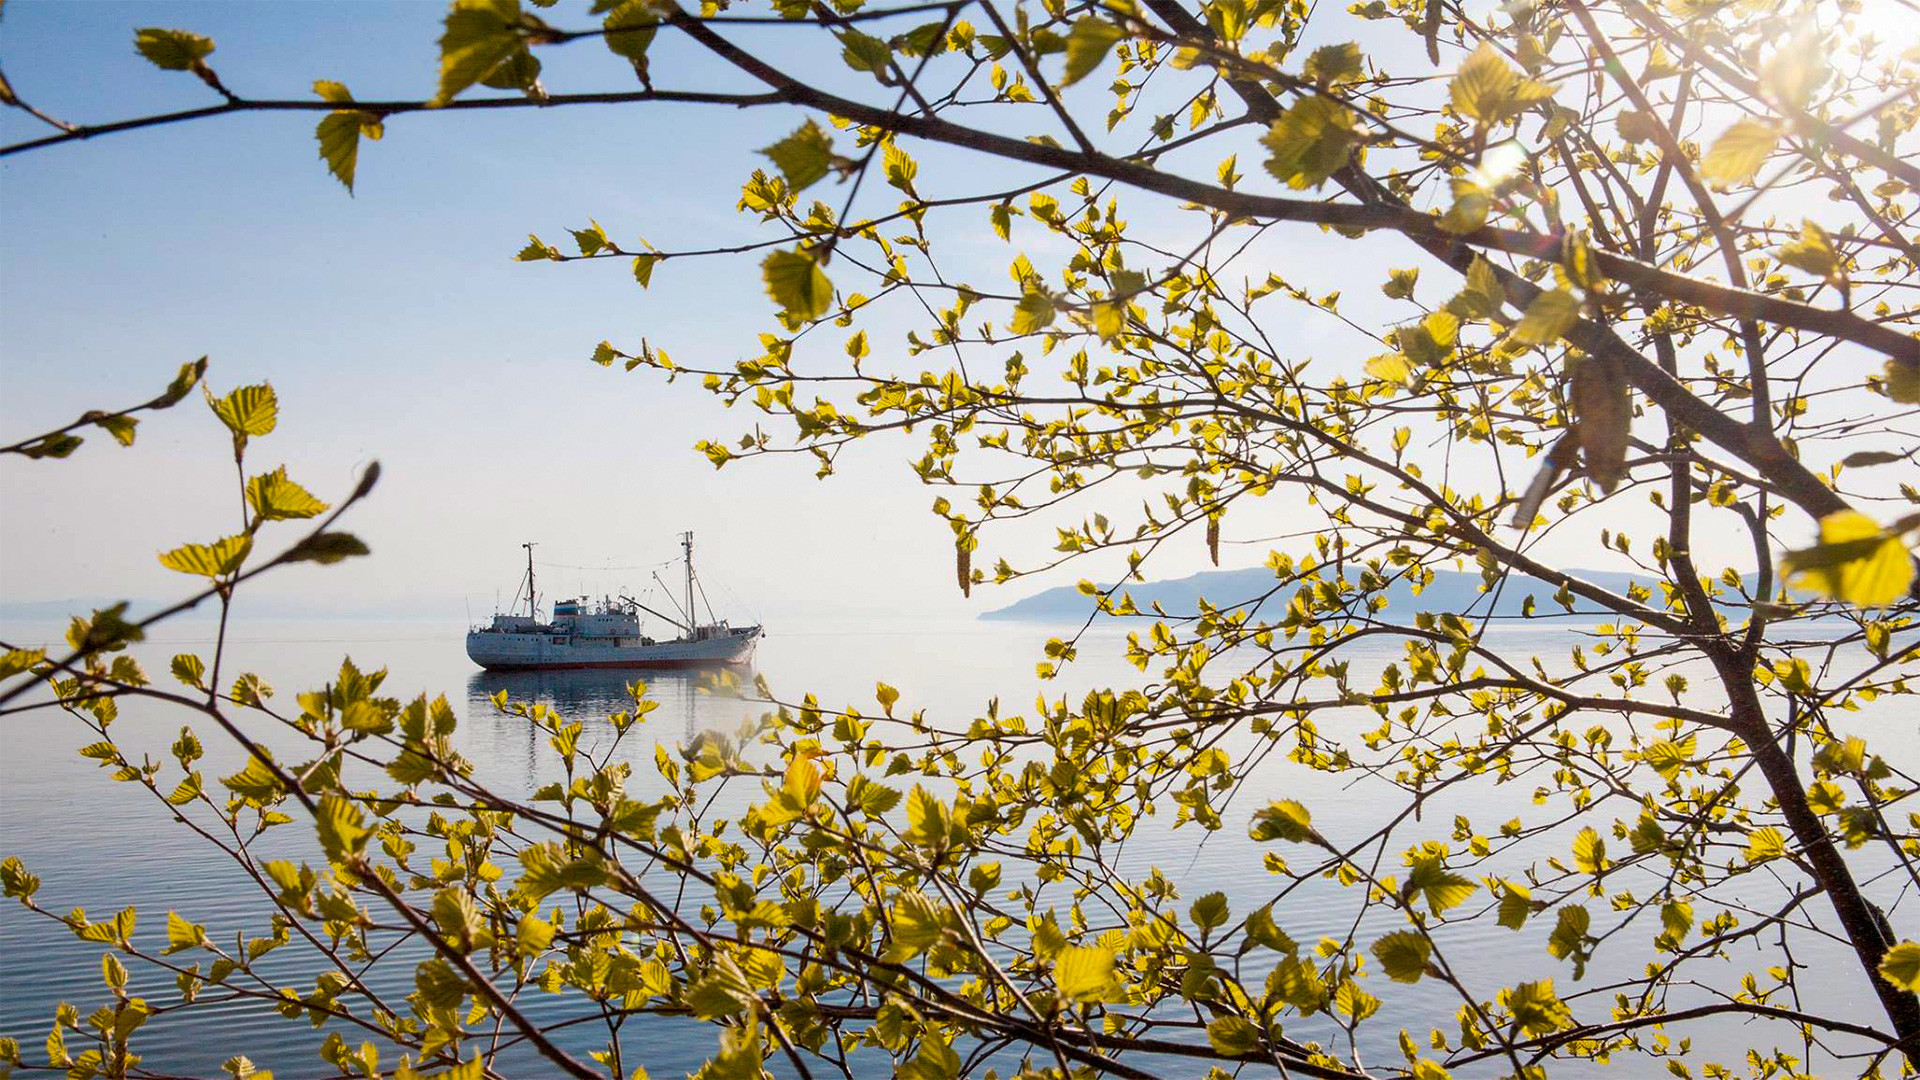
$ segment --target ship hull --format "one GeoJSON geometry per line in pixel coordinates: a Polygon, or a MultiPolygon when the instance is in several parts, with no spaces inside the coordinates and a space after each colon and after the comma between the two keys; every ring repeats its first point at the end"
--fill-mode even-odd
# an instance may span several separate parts
{"type": "Polygon", "coordinates": [[[676,641],[639,645],[556,643],[547,635],[477,632],[467,634],[466,652],[472,661],[487,670],[559,670],[601,668],[643,669],[721,667],[750,664],[759,632],[749,634],[730,634],[694,641],[676,641]]]}

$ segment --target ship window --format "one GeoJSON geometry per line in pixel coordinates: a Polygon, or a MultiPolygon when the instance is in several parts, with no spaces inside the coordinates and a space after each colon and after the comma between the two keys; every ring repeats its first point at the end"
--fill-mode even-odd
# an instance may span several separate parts
{"type": "Polygon", "coordinates": [[[565,637],[556,636],[551,639],[552,644],[559,645],[565,644],[565,637]]]}

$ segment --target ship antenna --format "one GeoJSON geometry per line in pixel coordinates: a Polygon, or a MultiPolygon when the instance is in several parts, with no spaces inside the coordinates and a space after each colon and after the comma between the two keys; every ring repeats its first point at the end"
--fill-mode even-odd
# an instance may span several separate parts
{"type": "Polygon", "coordinates": [[[685,586],[686,610],[690,625],[689,630],[691,638],[698,638],[697,618],[694,611],[693,594],[694,571],[692,558],[693,534],[689,529],[681,535],[686,567],[686,582],[685,586]]]}
{"type": "Polygon", "coordinates": [[[521,545],[527,552],[527,587],[529,603],[529,617],[537,622],[537,611],[534,585],[535,581],[533,551],[536,544],[532,542],[526,542],[521,545]]]}

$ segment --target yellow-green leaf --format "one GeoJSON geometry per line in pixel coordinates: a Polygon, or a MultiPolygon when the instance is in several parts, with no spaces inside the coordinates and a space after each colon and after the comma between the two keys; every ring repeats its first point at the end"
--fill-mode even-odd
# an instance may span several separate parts
{"type": "Polygon", "coordinates": [[[796,193],[812,185],[828,174],[833,154],[831,138],[814,120],[808,119],[803,125],[781,140],[759,151],[770,159],[786,179],[790,190],[796,193]]]}
{"type": "Polygon", "coordinates": [[[1407,357],[1399,353],[1389,353],[1370,358],[1365,365],[1365,371],[1370,377],[1386,382],[1390,382],[1402,385],[1408,385],[1413,381],[1414,367],[1407,357]]]}
{"type": "Polygon", "coordinates": [[[1840,269],[1840,259],[1826,231],[1811,221],[1804,221],[1800,238],[1774,250],[1773,254],[1780,262],[1824,279],[1834,279],[1840,269]]]}
{"type": "Polygon", "coordinates": [[[1903,940],[1885,953],[1878,967],[1880,975],[1895,987],[1920,994],[1920,943],[1910,940],[1903,940]]]}
{"type": "Polygon", "coordinates": [[[629,60],[637,70],[645,72],[646,54],[657,31],[658,17],[650,0],[625,0],[610,10],[603,21],[604,40],[609,50],[629,60]]]}
{"type": "Polygon", "coordinates": [[[1260,1034],[1253,1025],[1240,1017],[1228,1014],[1211,1021],[1207,1027],[1207,1036],[1210,1046],[1219,1053],[1235,1057],[1253,1052],[1259,1045],[1260,1034]]]}
{"type": "Polygon", "coordinates": [[[1281,115],[1261,141],[1269,151],[1266,167],[1274,177],[1295,189],[1317,188],[1336,171],[1347,165],[1359,138],[1355,114],[1345,106],[1323,97],[1307,96],[1299,99],[1281,115]]]}
{"type": "Polygon", "coordinates": [[[1016,306],[1010,324],[1010,331],[1018,336],[1039,331],[1052,323],[1057,312],[1053,298],[1045,292],[1026,292],[1016,306]]]}
{"type": "Polygon", "coordinates": [[[1460,67],[1449,87],[1450,99],[1456,111],[1462,115],[1485,123],[1495,123],[1517,115],[1527,107],[1552,97],[1551,86],[1524,76],[1510,65],[1491,44],[1482,44],[1460,67]]]}
{"type": "Polygon", "coordinates": [[[209,404],[213,411],[237,438],[266,435],[273,431],[277,422],[277,398],[270,384],[263,383],[238,387],[222,398],[214,399],[210,391],[206,391],[209,404]]]}
{"type": "Polygon", "coordinates": [[[1114,953],[1108,949],[1098,947],[1072,946],[1061,951],[1055,962],[1054,979],[1063,996],[1077,1002],[1096,1002],[1111,999],[1116,988],[1114,953]]]}
{"type": "Polygon", "coordinates": [[[1781,567],[1793,583],[1858,607],[1880,607],[1892,604],[1908,592],[1913,580],[1913,564],[1905,544],[1899,536],[1886,534],[1874,520],[1856,511],[1840,510],[1821,518],[1818,545],[1786,554],[1781,567]]]}
{"type": "Polygon", "coordinates": [[[250,478],[246,487],[246,499],[257,517],[263,520],[285,520],[310,518],[328,509],[328,505],[315,497],[302,486],[287,478],[284,466],[270,472],[250,478]]]}
{"type": "Polygon", "coordinates": [[[770,254],[762,263],[762,271],[768,295],[793,321],[806,321],[820,318],[830,309],[833,299],[833,290],[831,282],[814,259],[802,251],[779,250],[770,254]]]}
{"type": "Polygon", "coordinates": [[[438,39],[441,53],[438,91],[430,104],[442,107],[464,90],[482,80],[524,48],[518,28],[523,18],[519,0],[454,0],[445,18],[443,35],[438,39]]]}
{"type": "Polygon", "coordinates": [[[171,909],[168,914],[168,945],[163,951],[163,955],[168,955],[194,948],[206,941],[206,936],[204,928],[187,920],[171,909]]]}
{"type": "Polygon", "coordinates": [[[1786,852],[1785,837],[1777,827],[1767,826],[1752,831],[1749,835],[1745,856],[1748,863],[1753,864],[1767,861],[1784,856],[1786,852]]]}
{"type": "Polygon", "coordinates": [[[1778,136],[1772,127],[1755,119],[1743,118],[1718,137],[1704,155],[1701,166],[1701,176],[1710,183],[1724,187],[1750,181],[1777,145],[1778,136]]]}
{"type": "Polygon", "coordinates": [[[1605,843],[1594,828],[1588,827],[1582,829],[1575,838],[1572,850],[1576,869],[1585,874],[1600,875],[1611,865],[1605,854],[1605,843]]]}
{"type": "Polygon", "coordinates": [[[1250,835],[1253,839],[1261,841],[1277,839],[1298,843],[1319,840],[1319,834],[1312,828],[1310,811],[1296,800],[1274,800],[1265,808],[1255,813],[1250,835]]]}
{"type": "Polygon", "coordinates": [[[166,70],[189,70],[216,49],[212,38],[190,32],[152,27],[137,30],[135,41],[137,51],[156,66],[166,70]]]}
{"type": "Polygon", "coordinates": [[[1887,395],[1893,401],[1905,404],[1920,404],[1920,361],[1897,357],[1886,360],[1883,370],[1883,378],[1887,395]]]}
{"type": "Polygon", "coordinates": [[[1323,87],[1350,80],[1364,73],[1363,54],[1357,43],[1350,42],[1321,46],[1308,56],[1303,68],[1303,73],[1307,79],[1323,87]]]}
{"type": "Polygon", "coordinates": [[[212,578],[226,575],[236,571],[251,550],[252,538],[245,534],[226,537],[210,545],[190,543],[159,555],[159,560],[163,566],[179,572],[212,578]]]}
{"type": "Polygon", "coordinates": [[[1062,86],[1074,84],[1093,72],[1107,56],[1123,35],[1121,29],[1110,22],[1088,14],[1075,22],[1066,39],[1066,66],[1062,86]]]}
{"type": "Polygon", "coordinates": [[[1425,971],[1431,952],[1431,943],[1422,935],[1413,931],[1400,931],[1387,934],[1374,942],[1371,951],[1389,977],[1395,981],[1406,983],[1417,983],[1425,971]]]}
{"type": "Polygon", "coordinates": [[[1569,290],[1555,289],[1542,292],[1529,304],[1525,314],[1511,332],[1511,337],[1518,342],[1537,345],[1547,345],[1556,341],[1579,320],[1580,302],[1569,290]]]}

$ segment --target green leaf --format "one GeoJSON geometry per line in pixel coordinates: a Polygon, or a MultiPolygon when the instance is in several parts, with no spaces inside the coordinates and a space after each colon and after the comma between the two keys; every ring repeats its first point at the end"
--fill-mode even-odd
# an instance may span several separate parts
{"type": "Polygon", "coordinates": [[[1406,887],[1409,893],[1417,892],[1423,896],[1430,911],[1436,915],[1461,904],[1471,897],[1478,887],[1472,880],[1448,870],[1435,857],[1422,857],[1415,860],[1406,887]]]}
{"type": "Polygon", "coordinates": [[[516,253],[514,260],[524,262],[550,260],[555,261],[562,261],[565,257],[558,248],[547,244],[535,235],[529,234],[528,243],[516,253]]]}
{"type": "Polygon", "coordinates": [[[1071,946],[1061,951],[1055,961],[1054,979],[1062,995],[1072,1001],[1087,1003],[1111,1000],[1117,989],[1115,956],[1112,950],[1098,947],[1071,946]]]}
{"type": "Polygon", "coordinates": [[[1786,844],[1784,834],[1776,827],[1768,826],[1756,829],[1749,833],[1745,855],[1747,863],[1751,865],[1782,857],[1786,854],[1786,844]]]}
{"type": "Polygon", "coordinates": [[[990,211],[990,220],[995,233],[1004,241],[1010,240],[1011,216],[1015,212],[1011,205],[1005,202],[1001,202],[993,205],[990,211]]]}
{"type": "Polygon", "coordinates": [[[1703,158],[1700,171],[1701,177],[1711,184],[1726,187],[1751,181],[1777,144],[1778,136],[1772,127],[1756,119],[1742,118],[1716,139],[1703,158]]]}
{"type": "Polygon", "coordinates": [[[270,384],[239,386],[222,398],[216,399],[207,391],[207,400],[215,415],[224,423],[239,441],[249,436],[263,436],[272,432],[277,424],[277,398],[270,384]]]}
{"type": "Polygon", "coordinates": [[[597,856],[589,854],[576,858],[568,856],[567,850],[554,842],[526,847],[519,855],[523,873],[515,887],[516,893],[529,902],[537,903],[546,896],[561,889],[584,890],[603,883],[606,879],[606,871],[597,856]]]}
{"type": "Polygon", "coordinates": [[[1190,906],[1189,914],[1194,923],[1203,930],[1210,930],[1225,924],[1231,915],[1225,892],[1216,891],[1203,895],[1190,906]]]}
{"type": "Polygon", "coordinates": [[[650,287],[650,282],[654,267],[663,257],[657,253],[643,252],[635,256],[632,268],[635,280],[644,288],[650,287]]]}
{"type": "Polygon", "coordinates": [[[1382,293],[1392,299],[1408,299],[1412,297],[1420,272],[1418,267],[1390,270],[1389,280],[1381,285],[1382,293]]]}
{"type": "Polygon", "coordinates": [[[1524,76],[1505,61],[1494,45],[1483,44],[1461,65],[1449,87],[1449,96],[1455,110],[1464,116],[1489,124],[1509,119],[1533,105],[1552,98],[1552,88],[1546,84],[1524,76]]]}
{"type": "Polygon", "coordinates": [[[1840,258],[1826,231],[1812,221],[1804,221],[1800,238],[1775,250],[1773,254],[1780,262],[1824,279],[1836,279],[1841,266],[1840,258]]]}
{"type": "Polygon", "coordinates": [[[109,415],[100,417],[92,421],[95,425],[107,431],[123,446],[131,446],[135,440],[136,429],[139,422],[137,418],[123,415],[109,415]]]}
{"type": "Polygon", "coordinates": [[[1580,302],[1571,292],[1561,288],[1540,292],[1529,305],[1523,317],[1510,333],[1515,341],[1542,346],[1554,343],[1579,320],[1580,302]]]}
{"type": "Polygon", "coordinates": [[[1431,954],[1431,943],[1422,935],[1413,931],[1400,931],[1387,934],[1374,942],[1371,951],[1389,977],[1395,981],[1406,983],[1417,983],[1424,973],[1431,954]]]}
{"type": "Polygon", "coordinates": [[[196,361],[182,364],[175,377],[164,392],[154,403],[154,408],[169,408],[183,399],[203,376],[207,365],[207,358],[203,356],[196,361]]]}
{"type": "Polygon", "coordinates": [[[438,39],[441,53],[438,90],[430,105],[443,106],[464,90],[486,78],[517,53],[524,51],[523,39],[519,31],[523,16],[518,0],[454,0],[445,18],[443,35],[438,39]]]}
{"type": "Polygon", "coordinates": [[[1267,807],[1255,813],[1250,832],[1252,838],[1259,841],[1278,839],[1296,843],[1317,842],[1321,839],[1312,826],[1310,813],[1306,807],[1296,800],[1273,800],[1267,807]]]}
{"type": "Polygon", "coordinates": [[[1348,42],[1320,47],[1308,56],[1303,69],[1306,78],[1322,87],[1326,87],[1355,78],[1364,73],[1363,54],[1357,43],[1348,42]]]}
{"type": "Polygon", "coordinates": [[[1025,292],[1015,308],[1009,327],[1012,334],[1021,335],[1034,333],[1048,326],[1054,321],[1057,311],[1054,299],[1043,291],[1025,292]]]}
{"type": "Polygon", "coordinates": [[[283,557],[286,562],[309,561],[327,565],[339,562],[347,558],[367,555],[371,552],[366,544],[353,534],[339,531],[326,531],[304,539],[283,557]]]}
{"type": "Polygon", "coordinates": [[[1604,841],[1592,827],[1582,829],[1575,838],[1572,849],[1575,867],[1583,873],[1597,876],[1605,871],[1611,864],[1605,855],[1604,841]]]}
{"type": "Polygon", "coordinates": [[[832,139],[815,121],[809,119],[785,138],[759,151],[772,161],[786,179],[790,190],[797,193],[824,178],[829,171],[833,155],[832,139]]]}
{"type": "Polygon", "coordinates": [[[769,255],[762,263],[763,276],[768,294],[792,322],[803,322],[821,318],[830,308],[833,301],[833,286],[814,258],[803,251],[777,250],[769,255]]]}
{"type": "Polygon", "coordinates": [[[1902,357],[1893,357],[1886,361],[1883,370],[1883,379],[1887,396],[1895,402],[1906,404],[1920,404],[1920,361],[1902,357]]]}
{"type": "Polygon", "coordinates": [[[837,34],[843,47],[842,60],[853,70],[871,73],[877,76],[887,73],[891,65],[892,49],[887,42],[848,27],[837,34]]]}
{"type": "MultiPolygon", "coordinates": [[[[351,193],[354,185],[358,151],[362,134],[376,141],[382,137],[384,130],[382,119],[376,114],[348,109],[332,112],[320,120],[315,132],[321,158],[326,162],[329,170],[351,193]]],[[[318,80],[313,85],[315,93],[325,100],[338,104],[351,104],[353,99],[344,85],[336,81],[318,80]]]]}
{"type": "Polygon", "coordinates": [[[1206,1028],[1209,1045],[1218,1053],[1233,1057],[1249,1054],[1258,1048],[1261,1034],[1255,1027],[1243,1018],[1229,1014],[1211,1021],[1206,1028]]]}
{"type": "Polygon", "coordinates": [[[453,1009],[458,1007],[467,995],[469,985],[462,976],[443,960],[436,958],[417,965],[415,973],[415,985],[422,1001],[433,1007],[443,1009],[453,1009]]]}
{"type": "Polygon", "coordinates": [[[45,660],[45,648],[21,649],[7,649],[4,654],[0,654],[0,679],[4,679],[28,670],[45,660]]]}
{"type": "Polygon", "coordinates": [[[605,43],[610,51],[629,60],[637,70],[644,71],[647,52],[656,34],[659,20],[653,8],[653,0],[624,0],[609,11],[603,21],[605,43]]]}
{"type": "Polygon", "coordinates": [[[925,951],[938,942],[944,932],[945,918],[941,907],[922,893],[908,891],[897,898],[891,910],[890,921],[893,942],[904,949],[907,958],[925,951]]]}
{"type": "Polygon", "coordinates": [[[224,538],[211,545],[190,543],[159,555],[159,560],[163,566],[179,572],[212,578],[224,576],[237,570],[250,552],[252,545],[252,536],[241,534],[224,538]]]}
{"type": "Polygon", "coordinates": [[[285,793],[277,776],[264,760],[256,756],[250,758],[246,767],[238,773],[222,778],[222,784],[242,798],[261,805],[275,801],[285,793]]]}
{"type": "Polygon", "coordinates": [[[1811,548],[1786,553],[1781,568],[1792,584],[1817,591],[1841,602],[1863,608],[1883,607],[1896,602],[1910,590],[1914,574],[1911,556],[1900,536],[1884,533],[1876,522],[1858,511],[1842,510],[1821,518],[1818,544],[1811,548]]]}
{"type": "Polygon", "coordinates": [[[1529,889],[1504,879],[1501,883],[1501,896],[1497,920],[1501,926],[1515,930],[1522,929],[1533,908],[1529,889]]]}
{"type": "Polygon", "coordinates": [[[1570,1011],[1556,993],[1551,979],[1543,979],[1536,982],[1522,983],[1501,994],[1501,1003],[1507,1009],[1515,1024],[1531,1036],[1545,1036],[1571,1025],[1573,1021],[1570,1011]]]}
{"type": "Polygon", "coordinates": [[[270,472],[250,478],[246,487],[246,499],[257,517],[262,520],[286,520],[310,518],[328,510],[328,505],[315,497],[303,487],[287,478],[285,468],[281,466],[270,472]]]}
{"type": "Polygon", "coordinates": [[[0,862],[0,889],[7,898],[24,900],[31,898],[40,886],[40,879],[27,871],[19,858],[10,856],[0,862]]]}
{"type": "Polygon", "coordinates": [[[542,62],[523,46],[513,51],[487,75],[480,80],[480,85],[495,89],[527,91],[536,85],[542,68],[542,62]]]}
{"type": "Polygon", "coordinates": [[[156,66],[166,70],[189,70],[216,49],[212,38],[190,32],[152,27],[137,30],[135,41],[137,51],[156,66]]]}
{"type": "Polygon", "coordinates": [[[169,955],[197,947],[207,940],[204,928],[187,920],[174,911],[169,910],[167,927],[169,944],[163,951],[162,955],[169,955]]]}
{"type": "Polygon", "coordinates": [[[758,999],[744,973],[730,957],[721,954],[705,976],[687,987],[686,1003],[700,1019],[711,1021],[740,1014],[756,1004],[758,999]]]}
{"type": "Polygon", "coordinates": [[[556,929],[552,923],[540,917],[537,912],[527,912],[518,921],[515,934],[515,946],[522,956],[535,956],[547,949],[551,943],[556,929]]]}
{"type": "Polygon", "coordinates": [[[1075,22],[1066,39],[1066,67],[1061,86],[1067,86],[1078,82],[1098,68],[1124,34],[1118,26],[1092,15],[1086,15],[1075,22]]]}
{"type": "Polygon", "coordinates": [[[1903,940],[1885,953],[1878,966],[1879,974],[1891,984],[1903,990],[1920,994],[1920,943],[1910,940],[1903,940]]]}
{"type": "Polygon", "coordinates": [[[1335,172],[1347,165],[1359,138],[1355,114],[1345,106],[1322,97],[1308,96],[1299,99],[1277,119],[1260,142],[1270,151],[1265,167],[1273,176],[1296,190],[1319,187],[1335,172]]]}
{"type": "Polygon", "coordinates": [[[883,166],[888,184],[911,196],[917,197],[913,183],[917,173],[917,163],[895,142],[889,141],[884,145],[883,166]]]}
{"type": "Polygon", "coordinates": [[[1555,926],[1549,937],[1547,946],[1549,954],[1558,959],[1573,959],[1575,979],[1583,977],[1588,956],[1586,943],[1591,923],[1591,914],[1584,906],[1575,904],[1561,907],[1557,913],[1555,926]]]}
{"type": "Polygon", "coordinates": [[[920,785],[915,785],[907,798],[908,829],[904,836],[909,842],[922,847],[938,847],[946,842],[948,830],[947,808],[930,792],[920,785]]]}

